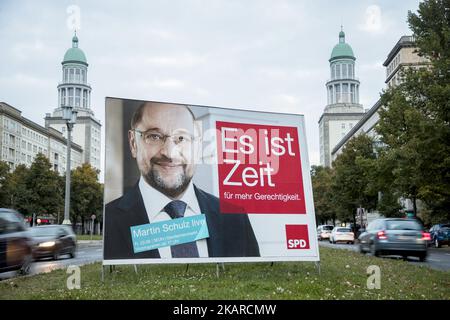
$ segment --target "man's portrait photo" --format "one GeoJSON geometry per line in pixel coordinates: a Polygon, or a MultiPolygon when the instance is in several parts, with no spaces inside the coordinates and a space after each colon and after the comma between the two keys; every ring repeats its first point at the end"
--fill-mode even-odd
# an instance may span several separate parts
{"type": "Polygon", "coordinates": [[[240,208],[236,208],[236,213],[221,213],[219,198],[195,183],[195,177],[200,169],[197,165],[198,154],[202,147],[202,131],[194,113],[188,105],[140,101],[133,104],[128,108],[126,104],[119,106],[113,123],[107,128],[107,132],[122,135],[122,140],[108,142],[113,145],[106,153],[106,181],[121,182],[122,186],[116,186],[114,196],[106,197],[104,220],[104,260],[127,259],[153,259],[227,257],[260,257],[260,249],[248,216],[240,208]],[[136,253],[133,246],[131,227],[156,223],[194,216],[204,215],[209,236],[195,241],[157,248],[136,253]],[[122,122],[116,131],[114,123],[122,122]]]}

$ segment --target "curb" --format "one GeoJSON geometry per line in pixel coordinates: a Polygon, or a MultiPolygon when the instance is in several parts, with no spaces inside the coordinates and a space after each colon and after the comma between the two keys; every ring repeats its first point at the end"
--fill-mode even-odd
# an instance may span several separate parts
{"type": "Polygon", "coordinates": [[[102,244],[103,242],[103,240],[77,240],[77,243],[80,244],[102,244]]]}

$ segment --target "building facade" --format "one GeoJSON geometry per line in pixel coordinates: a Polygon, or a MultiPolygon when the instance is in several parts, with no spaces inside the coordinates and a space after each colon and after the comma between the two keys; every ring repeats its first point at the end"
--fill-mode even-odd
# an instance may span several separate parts
{"type": "Polygon", "coordinates": [[[58,104],[52,114],[47,113],[45,117],[45,127],[54,129],[61,132],[64,137],[67,137],[66,127],[66,123],[62,116],[62,106],[70,105],[77,113],[77,120],[72,132],[72,140],[83,148],[82,163],[89,163],[100,171],[101,145],[101,125],[100,121],[96,119],[91,108],[91,85],[87,82],[88,76],[88,65],[86,57],[84,53],[78,46],[78,38],[75,34],[72,40],[72,47],[67,50],[62,61],[62,73],[61,82],[57,85],[58,95],[58,104]]]}
{"type": "MultiPolygon", "coordinates": [[[[0,148],[1,152],[0,156],[0,160],[7,162],[13,171],[18,165],[23,164],[29,167],[37,154],[42,152],[49,160],[53,169],[62,175],[66,172],[66,140],[60,132],[52,128],[45,128],[26,118],[21,115],[21,111],[4,102],[0,102],[0,148]]],[[[72,143],[71,150],[71,166],[74,168],[80,166],[82,162],[83,149],[78,144],[72,143]]]]}
{"type": "Polygon", "coordinates": [[[13,171],[20,163],[30,166],[37,154],[41,153],[48,157],[53,169],[62,175],[66,173],[67,131],[66,121],[62,119],[62,106],[70,104],[77,112],[77,119],[72,132],[71,155],[71,168],[75,168],[84,163],[89,163],[100,171],[101,139],[101,122],[95,118],[91,106],[91,86],[87,83],[88,64],[84,52],[78,48],[78,38],[75,34],[72,40],[72,47],[67,50],[62,61],[62,81],[57,85],[58,95],[58,107],[54,109],[53,114],[47,113],[45,117],[45,128],[21,115],[21,111],[5,102],[0,102],[0,160],[7,162],[13,171]]]}
{"type": "Polygon", "coordinates": [[[355,58],[351,46],[345,42],[345,34],[342,30],[339,34],[339,42],[333,49],[329,60],[330,66],[330,74],[331,78],[326,82],[327,96],[327,105],[319,121],[320,159],[321,165],[330,167],[332,163],[331,151],[338,143],[356,124],[364,115],[364,111],[363,107],[359,102],[359,90],[360,82],[356,76],[355,67],[355,58]]]}
{"type": "MultiPolygon", "coordinates": [[[[402,81],[402,71],[405,68],[416,68],[425,66],[429,63],[427,59],[418,55],[415,51],[414,36],[402,36],[390,52],[383,64],[386,69],[386,76],[385,83],[387,87],[391,87],[399,85],[402,81]]],[[[332,160],[334,161],[338,155],[342,152],[345,145],[351,138],[362,133],[364,133],[374,138],[375,143],[380,143],[379,139],[375,130],[375,127],[379,120],[379,115],[378,111],[382,106],[379,99],[364,116],[336,145],[332,150],[332,160]]]]}
{"type": "MultiPolygon", "coordinates": [[[[426,66],[429,62],[426,58],[421,57],[417,54],[413,36],[402,36],[390,52],[383,64],[386,69],[386,76],[385,83],[387,87],[394,87],[403,82],[402,71],[406,68],[418,68],[426,66]]],[[[381,141],[375,129],[380,118],[379,111],[383,106],[379,99],[373,106],[343,139],[336,145],[332,151],[332,159],[335,160],[339,154],[341,154],[347,142],[354,137],[360,134],[366,134],[374,139],[374,143],[380,145],[381,141]]],[[[413,211],[413,205],[411,199],[400,198],[399,201],[405,211],[413,211]]],[[[371,214],[377,217],[377,212],[373,213],[367,213],[367,215],[371,214]]],[[[419,200],[417,204],[420,210],[421,204],[419,200]]]]}

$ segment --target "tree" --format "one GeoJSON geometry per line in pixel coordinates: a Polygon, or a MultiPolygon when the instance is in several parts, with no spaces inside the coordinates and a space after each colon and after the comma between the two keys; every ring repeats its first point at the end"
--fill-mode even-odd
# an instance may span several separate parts
{"type": "Polygon", "coordinates": [[[32,190],[28,188],[27,184],[29,172],[29,169],[23,164],[19,164],[16,168],[10,175],[7,182],[6,187],[9,201],[9,205],[23,214],[29,214],[28,210],[29,208],[29,201],[31,196],[32,190]]]}
{"type": "Polygon", "coordinates": [[[331,168],[318,166],[313,166],[311,170],[313,192],[316,218],[317,222],[321,224],[326,224],[328,220],[332,220],[335,225],[336,213],[333,202],[332,186],[333,174],[334,173],[331,168]]]}
{"type": "Polygon", "coordinates": [[[5,161],[0,161],[0,207],[7,207],[9,202],[8,200],[7,193],[7,188],[6,186],[9,175],[10,168],[8,164],[9,163],[3,162],[5,161]]]}
{"type": "Polygon", "coordinates": [[[373,139],[364,134],[360,134],[349,141],[345,146],[342,153],[336,159],[333,163],[335,173],[332,185],[334,199],[333,201],[336,207],[337,213],[337,217],[342,221],[352,221],[356,227],[356,213],[358,208],[373,209],[376,205],[376,193],[373,189],[369,187],[371,183],[371,171],[373,170],[376,157],[374,152],[373,139]]]}
{"type": "Polygon", "coordinates": [[[63,204],[62,190],[60,186],[61,177],[56,172],[51,169],[52,167],[47,157],[41,153],[38,153],[35,158],[29,169],[26,179],[26,185],[28,190],[30,191],[26,198],[27,207],[26,209],[28,213],[45,214],[52,215],[57,218],[57,213],[61,211],[63,204]]]}
{"type": "Polygon", "coordinates": [[[380,119],[376,129],[386,148],[381,156],[392,169],[392,186],[400,195],[410,198],[413,202],[415,214],[417,210],[416,199],[422,199],[433,213],[440,214],[446,211],[449,219],[450,193],[450,36],[450,2],[446,0],[430,0],[420,3],[418,13],[408,12],[408,19],[409,25],[414,34],[419,55],[426,57],[429,61],[429,65],[421,68],[408,68],[403,73],[404,81],[399,85],[383,92],[381,99],[384,107],[379,111],[380,119]]]}
{"type": "Polygon", "coordinates": [[[71,219],[73,223],[81,219],[84,228],[84,221],[91,219],[92,214],[96,215],[98,221],[102,221],[103,199],[103,187],[98,181],[98,171],[89,164],[85,162],[82,166],[78,167],[72,171],[71,184],[71,219]]]}

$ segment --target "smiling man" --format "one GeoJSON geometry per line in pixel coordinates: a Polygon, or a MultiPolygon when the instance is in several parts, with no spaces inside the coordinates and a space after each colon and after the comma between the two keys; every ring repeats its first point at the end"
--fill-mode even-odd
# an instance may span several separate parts
{"type": "MultiPolygon", "coordinates": [[[[196,187],[192,182],[195,171],[196,152],[201,144],[201,137],[192,112],[186,105],[147,102],[140,105],[133,115],[128,137],[131,154],[136,160],[140,173],[140,179],[132,189],[121,197],[107,204],[105,210],[104,259],[180,258],[211,257],[234,257],[259,256],[259,248],[247,214],[221,214],[218,198],[196,187]],[[209,234],[208,238],[169,247],[163,247],[134,254],[130,228],[138,225],[155,223],[183,217],[190,217],[205,214],[209,234]]],[[[236,212],[241,212],[241,208],[236,208],[236,212]]]]}

